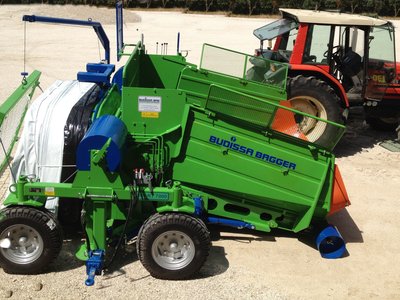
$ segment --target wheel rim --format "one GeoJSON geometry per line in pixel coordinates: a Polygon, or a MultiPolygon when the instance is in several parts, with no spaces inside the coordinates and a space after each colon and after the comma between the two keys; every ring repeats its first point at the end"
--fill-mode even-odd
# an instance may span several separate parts
{"type": "MultiPolygon", "coordinates": [[[[327,112],[324,106],[316,98],[307,96],[298,96],[290,99],[290,101],[292,108],[297,110],[317,117],[323,119],[327,120],[327,112]]],[[[311,118],[304,116],[297,118],[299,116],[296,116],[296,122],[299,127],[300,131],[306,136],[307,140],[313,142],[320,138],[326,129],[327,123],[311,118]]]]}
{"type": "Polygon", "coordinates": [[[10,226],[3,231],[0,236],[0,240],[6,239],[10,239],[10,247],[6,248],[0,248],[0,250],[3,256],[10,261],[17,264],[28,264],[33,262],[39,258],[43,252],[44,246],[43,240],[39,233],[32,227],[27,225],[21,224],[17,224],[10,226]]]}
{"type": "Polygon", "coordinates": [[[152,256],[155,262],[160,266],[166,269],[171,270],[178,270],[183,268],[190,264],[194,257],[195,253],[195,248],[194,244],[192,240],[189,236],[184,233],[180,231],[168,231],[159,235],[154,241],[152,245],[152,256]]]}

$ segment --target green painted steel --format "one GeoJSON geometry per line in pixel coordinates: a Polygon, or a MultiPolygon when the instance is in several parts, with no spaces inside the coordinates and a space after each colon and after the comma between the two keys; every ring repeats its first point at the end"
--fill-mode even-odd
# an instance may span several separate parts
{"type": "Polygon", "coordinates": [[[15,90],[13,94],[0,105],[0,136],[3,146],[0,150],[0,170],[2,170],[9,160],[12,151],[25,115],[27,109],[36,88],[39,84],[39,80],[41,72],[35,70],[26,78],[24,78],[20,86],[15,90]]]}
{"type": "Polygon", "coordinates": [[[296,111],[283,105],[287,97],[286,92],[287,65],[282,64],[271,66],[272,62],[240,53],[209,45],[204,46],[208,54],[203,54],[200,68],[186,62],[182,56],[152,55],[146,54],[144,47],[139,41],[123,69],[123,84],[121,93],[115,85],[109,91],[93,118],[108,114],[117,115],[125,124],[129,133],[121,150],[122,162],[117,172],[108,171],[105,157],[110,143],[105,143],[100,150],[91,149],[91,165],[89,171],[78,171],[72,183],[45,183],[22,176],[6,200],[4,205],[44,206],[46,198],[55,196],[84,200],[85,222],[88,243],[82,246],[78,252],[78,258],[85,259],[85,250],[107,250],[107,244],[123,234],[123,221],[128,221],[130,231],[141,226],[144,220],[153,213],[178,212],[199,216],[205,220],[209,217],[217,217],[243,221],[253,225],[254,229],[267,232],[275,227],[296,232],[306,229],[314,219],[322,219],[330,212],[335,158],[328,148],[309,142],[295,131],[297,118],[311,118],[337,129],[337,138],[330,144],[333,148],[345,130],[343,126],[296,111]],[[207,58],[219,62],[218,53],[241,61],[241,65],[226,74],[207,58]],[[269,68],[272,72],[262,80],[257,80],[252,68],[257,65],[269,68]],[[135,205],[132,214],[128,219],[129,204],[135,205]],[[195,202],[195,198],[201,198],[201,205],[195,202]]]}

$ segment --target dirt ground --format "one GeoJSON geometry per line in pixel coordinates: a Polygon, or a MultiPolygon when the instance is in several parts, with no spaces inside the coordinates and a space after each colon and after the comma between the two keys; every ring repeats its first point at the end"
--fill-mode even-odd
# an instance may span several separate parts
{"type": "MultiPolygon", "coordinates": [[[[364,124],[361,108],[351,109],[348,131],[336,149],[337,159],[352,205],[330,218],[330,222],[337,226],[347,243],[347,256],[336,260],[323,260],[307,236],[289,234],[278,231],[267,234],[256,235],[240,232],[213,232],[213,244],[209,258],[196,279],[185,281],[163,281],[152,278],[138,261],[133,246],[129,246],[117,259],[111,269],[102,276],[96,277],[96,284],[92,287],[85,287],[85,266],[74,258],[74,251],[80,241],[75,237],[65,239],[63,251],[47,273],[34,276],[7,275],[0,269],[0,298],[29,299],[225,299],[400,299],[400,220],[399,216],[400,186],[400,153],[392,153],[379,146],[380,141],[395,138],[395,134],[374,131],[364,124]]],[[[269,22],[263,19],[230,18],[219,15],[194,15],[175,12],[154,12],[138,11],[125,13],[125,42],[135,43],[143,32],[145,45],[150,53],[156,53],[157,43],[168,43],[168,53],[175,53],[177,31],[181,33],[181,49],[188,51],[188,61],[199,64],[201,45],[205,42],[252,54],[258,43],[251,31],[269,22]]],[[[44,89],[57,79],[75,79],[77,71],[83,71],[87,62],[98,62],[103,55],[99,48],[96,37],[92,29],[34,23],[27,24],[25,69],[29,72],[35,69],[42,71],[41,86],[44,89]]],[[[115,62],[115,29],[113,24],[114,10],[85,7],[51,7],[44,5],[24,6],[0,6],[0,99],[4,100],[22,80],[19,74],[24,70],[24,24],[20,21],[22,14],[35,14],[86,19],[90,17],[102,21],[110,40],[112,52],[112,62],[115,62]]],[[[3,192],[8,181],[7,171],[2,177],[3,192]]]]}

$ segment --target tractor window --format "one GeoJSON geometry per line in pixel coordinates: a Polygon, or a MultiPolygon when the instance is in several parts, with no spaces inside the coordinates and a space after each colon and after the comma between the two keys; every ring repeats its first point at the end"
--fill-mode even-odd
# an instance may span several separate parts
{"type": "Polygon", "coordinates": [[[284,19],[280,19],[264,26],[254,30],[253,34],[262,41],[267,40],[271,40],[290,31],[298,26],[298,25],[294,20],[284,19]]]}
{"type": "Polygon", "coordinates": [[[395,53],[394,29],[390,24],[388,25],[372,27],[370,31],[369,40],[369,49],[368,74],[368,78],[370,79],[366,88],[365,97],[369,99],[381,100],[385,96],[386,88],[381,88],[389,85],[396,77],[396,67],[395,60],[396,62],[395,53]]]}
{"type": "Polygon", "coordinates": [[[289,32],[288,40],[287,44],[286,49],[287,50],[293,51],[294,46],[297,36],[298,30],[296,27],[289,32]]]}
{"type": "Polygon", "coordinates": [[[369,56],[371,59],[375,59],[382,60],[390,62],[394,62],[395,60],[393,29],[387,26],[380,26],[371,28],[370,39],[370,45],[369,56]]]}
{"type": "Polygon", "coordinates": [[[310,25],[308,37],[306,46],[303,58],[303,62],[307,63],[328,64],[327,60],[326,55],[323,54],[327,51],[329,43],[331,30],[331,26],[323,25],[310,25]]]}
{"type": "Polygon", "coordinates": [[[360,57],[364,57],[364,31],[360,29],[354,27],[350,29],[350,44],[351,50],[357,53],[360,57]]]}

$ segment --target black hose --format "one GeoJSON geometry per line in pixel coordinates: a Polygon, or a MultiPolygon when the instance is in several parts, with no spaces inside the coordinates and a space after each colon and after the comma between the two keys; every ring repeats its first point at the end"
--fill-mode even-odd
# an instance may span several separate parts
{"type": "MultiPolygon", "coordinates": [[[[72,108],[66,121],[64,129],[63,166],[76,164],[76,150],[79,144],[89,127],[94,108],[102,98],[103,91],[100,85],[95,85],[91,88],[90,88],[72,108]]],[[[83,202],[82,200],[60,197],[59,202],[58,218],[65,229],[66,227],[73,232],[77,229],[79,229],[79,220],[83,202]]],[[[62,167],[60,182],[73,182],[77,170],[76,167],[62,167]]]]}
{"type": "Polygon", "coordinates": [[[138,188],[136,183],[134,180],[134,185],[130,187],[131,193],[131,197],[126,218],[126,219],[123,230],[120,236],[116,246],[115,245],[114,251],[109,261],[105,267],[105,269],[108,269],[112,263],[122,243],[122,242],[127,230],[128,224],[132,214],[134,206],[135,206],[138,200],[138,188]]]}

